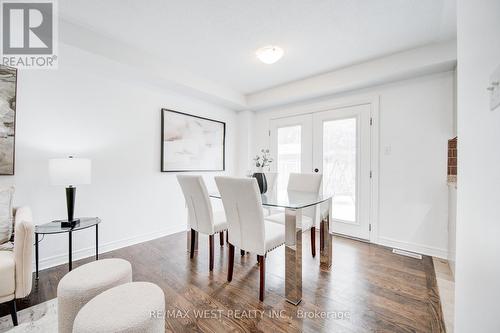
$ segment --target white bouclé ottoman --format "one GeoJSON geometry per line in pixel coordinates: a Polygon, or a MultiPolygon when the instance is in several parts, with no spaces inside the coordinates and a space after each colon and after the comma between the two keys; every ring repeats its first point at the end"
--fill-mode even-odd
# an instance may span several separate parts
{"type": "Polygon", "coordinates": [[[115,287],[104,292],[89,301],[80,311],[75,319],[73,330],[74,333],[90,333],[103,332],[126,333],[165,333],[165,320],[163,315],[165,310],[165,305],[164,294],[161,288],[152,283],[146,282],[132,282],[115,287]]]}
{"type": "Polygon", "coordinates": [[[83,265],[73,270],[64,276],[60,281],[57,289],[58,311],[58,323],[59,333],[71,333],[73,330],[74,319],[82,307],[89,301],[104,291],[122,284],[128,283],[132,281],[132,268],[128,261],[121,259],[103,259],[83,265]]]}

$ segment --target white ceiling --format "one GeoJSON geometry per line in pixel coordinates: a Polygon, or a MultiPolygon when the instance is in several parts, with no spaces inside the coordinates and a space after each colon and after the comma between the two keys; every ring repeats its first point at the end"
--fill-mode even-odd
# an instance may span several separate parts
{"type": "Polygon", "coordinates": [[[245,94],[257,92],[271,87],[422,45],[455,38],[455,0],[214,0],[207,1],[195,0],[73,0],[59,2],[60,15],[67,20],[93,31],[152,54],[164,60],[170,67],[178,66],[203,78],[245,94]],[[282,60],[272,65],[261,64],[255,57],[255,49],[269,44],[276,44],[286,50],[282,60]]]}

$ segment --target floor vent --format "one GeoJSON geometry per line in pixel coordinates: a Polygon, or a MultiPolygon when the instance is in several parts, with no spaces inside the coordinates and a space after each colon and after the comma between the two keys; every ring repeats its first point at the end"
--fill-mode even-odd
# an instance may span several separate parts
{"type": "Polygon", "coordinates": [[[395,254],[406,256],[417,259],[422,259],[422,256],[419,254],[402,250],[397,249],[393,249],[392,252],[395,254]]]}

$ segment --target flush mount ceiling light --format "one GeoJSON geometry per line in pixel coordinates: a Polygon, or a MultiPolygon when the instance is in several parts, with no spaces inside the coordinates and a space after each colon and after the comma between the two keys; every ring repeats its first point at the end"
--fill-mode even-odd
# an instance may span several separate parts
{"type": "Polygon", "coordinates": [[[282,57],[284,52],[282,48],[275,46],[270,45],[261,48],[256,51],[257,58],[261,61],[266,64],[272,64],[276,62],[282,57]]]}

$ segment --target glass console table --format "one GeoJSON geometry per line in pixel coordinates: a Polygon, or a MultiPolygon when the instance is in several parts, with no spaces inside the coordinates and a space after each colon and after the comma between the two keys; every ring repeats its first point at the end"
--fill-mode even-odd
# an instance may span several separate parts
{"type": "Polygon", "coordinates": [[[45,224],[35,226],[35,244],[36,278],[38,281],[39,265],[39,235],[59,234],[64,233],[68,233],[69,242],[68,244],[69,262],[69,271],[73,270],[72,269],[72,234],[73,232],[85,229],[92,227],[95,227],[95,257],[98,261],[98,226],[101,221],[98,217],[83,217],[78,219],[81,221],[76,225],[72,227],[61,227],[61,222],[56,220],[45,224]]]}

